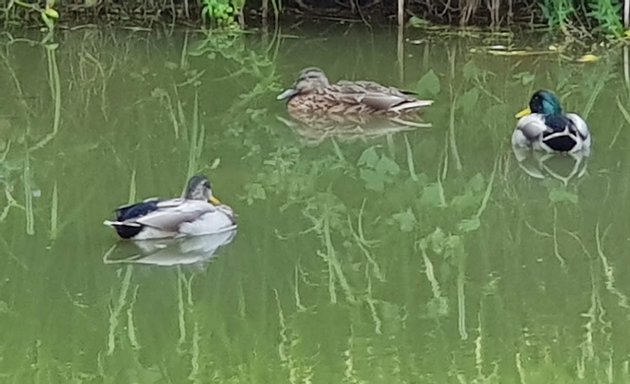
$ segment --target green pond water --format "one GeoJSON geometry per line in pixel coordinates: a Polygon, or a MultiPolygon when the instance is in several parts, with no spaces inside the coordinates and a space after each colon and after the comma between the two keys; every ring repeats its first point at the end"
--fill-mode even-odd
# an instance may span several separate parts
{"type": "MultiPolygon", "coordinates": [[[[580,64],[566,59],[586,52],[505,57],[483,53],[479,46],[527,44],[513,37],[487,35],[456,37],[409,30],[401,43],[393,29],[321,25],[285,31],[279,36],[227,35],[158,31],[152,33],[90,29],[56,33],[57,47],[14,41],[0,51],[0,383],[630,383],[630,264],[628,260],[630,197],[630,95],[622,48],[608,51],[598,63],[580,64]],[[311,129],[289,124],[285,105],[274,98],[304,66],[321,66],[331,79],[369,79],[417,91],[436,102],[422,116],[432,126],[399,132],[357,128],[311,129]],[[179,196],[189,175],[199,172],[209,175],[216,195],[239,214],[236,237],[217,239],[199,253],[191,242],[151,248],[120,241],[112,230],[102,225],[117,205],[149,197],[179,196]],[[555,89],[569,110],[579,112],[590,123],[594,145],[590,158],[527,158],[519,162],[509,146],[515,116],[537,88],[555,89]]],[[[544,35],[526,42],[542,50],[549,47],[544,35]]]]}

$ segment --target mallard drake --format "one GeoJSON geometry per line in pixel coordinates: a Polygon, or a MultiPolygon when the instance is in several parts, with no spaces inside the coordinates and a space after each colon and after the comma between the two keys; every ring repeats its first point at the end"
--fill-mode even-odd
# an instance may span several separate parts
{"type": "Polygon", "coordinates": [[[434,101],[428,100],[421,100],[415,97],[416,93],[386,86],[370,81],[341,81],[332,85],[322,70],[313,66],[302,70],[294,84],[277,96],[277,100],[286,100],[289,113],[294,116],[313,115],[398,115],[417,110],[422,107],[431,105],[434,101]]]}
{"type": "Polygon", "coordinates": [[[568,152],[572,153],[580,151],[589,152],[591,144],[591,138],[587,124],[579,115],[572,113],[563,113],[562,107],[559,100],[555,94],[548,90],[539,90],[533,94],[529,103],[529,107],[515,115],[519,119],[512,137],[513,146],[531,148],[548,152],[568,152]]]}
{"type": "Polygon", "coordinates": [[[119,207],[115,210],[116,216],[116,221],[105,221],[104,224],[114,228],[121,238],[139,240],[203,235],[217,233],[230,230],[236,227],[235,216],[231,208],[221,203],[212,193],[210,182],[206,176],[197,175],[190,178],[182,197],[167,200],[149,199],[142,202],[119,207]]]}

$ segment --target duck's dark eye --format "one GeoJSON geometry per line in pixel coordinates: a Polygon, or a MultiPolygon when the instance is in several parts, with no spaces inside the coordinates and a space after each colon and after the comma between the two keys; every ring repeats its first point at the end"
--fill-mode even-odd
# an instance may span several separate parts
{"type": "Polygon", "coordinates": [[[210,184],[207,180],[203,185],[204,187],[209,189],[210,188],[210,184]]]}

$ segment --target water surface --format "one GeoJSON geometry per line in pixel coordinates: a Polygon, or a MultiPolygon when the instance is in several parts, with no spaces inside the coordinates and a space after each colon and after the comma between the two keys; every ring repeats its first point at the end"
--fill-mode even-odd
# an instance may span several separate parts
{"type": "Polygon", "coordinates": [[[59,33],[57,47],[14,42],[0,51],[0,262],[0,376],[3,382],[290,383],[559,383],[630,382],[628,232],[630,108],[630,88],[624,78],[623,52],[612,50],[596,63],[577,64],[558,54],[507,57],[486,54],[478,47],[498,44],[548,46],[540,36],[521,41],[512,36],[445,36],[410,30],[401,45],[393,29],[319,26],[283,31],[283,36],[230,36],[177,32],[172,35],[91,29],[59,33]],[[224,247],[189,257],[187,264],[139,263],[139,247],[119,241],[102,223],[117,205],[146,197],[179,195],[188,176],[198,171],[210,176],[216,194],[238,212],[239,231],[224,247]],[[290,118],[275,96],[293,81],[300,68],[313,65],[323,68],[331,79],[369,79],[410,89],[436,102],[423,116],[433,127],[383,135],[291,129],[280,120],[290,118]],[[580,112],[591,125],[595,149],[588,160],[527,158],[519,164],[509,145],[515,115],[538,87],[556,90],[569,110],[580,112]]]}

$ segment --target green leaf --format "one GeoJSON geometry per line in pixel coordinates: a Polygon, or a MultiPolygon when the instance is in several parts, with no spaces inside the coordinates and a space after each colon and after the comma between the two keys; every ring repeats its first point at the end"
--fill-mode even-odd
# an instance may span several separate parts
{"type": "Polygon", "coordinates": [[[479,75],[480,71],[480,70],[472,60],[471,60],[464,65],[463,70],[463,75],[466,80],[469,81],[474,78],[475,78],[479,75]]]}
{"type": "Polygon", "coordinates": [[[423,205],[433,206],[436,207],[440,207],[445,206],[442,197],[442,192],[440,186],[436,183],[431,183],[424,188],[420,201],[423,205]]]}
{"type": "Polygon", "coordinates": [[[461,220],[458,224],[458,229],[462,232],[469,232],[477,230],[480,226],[480,222],[479,217],[475,216],[469,219],[465,219],[461,220]]]}
{"type": "Polygon", "coordinates": [[[467,91],[458,99],[457,103],[457,107],[463,109],[464,113],[468,114],[476,110],[475,107],[479,97],[479,90],[476,88],[472,88],[467,91]]]}
{"type": "Polygon", "coordinates": [[[379,161],[379,156],[374,146],[372,146],[363,151],[363,152],[359,158],[357,163],[359,166],[364,165],[374,169],[379,161]]]}
{"type": "Polygon", "coordinates": [[[366,188],[372,190],[379,192],[384,192],[384,185],[385,181],[383,175],[373,170],[364,168],[360,170],[360,178],[364,180],[366,184],[366,188]]]}
{"type": "Polygon", "coordinates": [[[462,211],[472,207],[476,206],[478,198],[469,188],[461,195],[455,196],[451,201],[451,206],[459,211],[462,211]]]}
{"type": "Polygon", "coordinates": [[[375,170],[379,173],[384,174],[382,175],[388,174],[394,176],[398,175],[400,171],[400,168],[396,162],[389,158],[383,155],[376,165],[375,170]]]}
{"type": "Polygon", "coordinates": [[[567,203],[578,204],[578,196],[574,193],[568,191],[562,188],[553,188],[549,193],[549,199],[554,203],[569,202],[567,203]]]}
{"type": "Polygon", "coordinates": [[[433,70],[428,71],[417,83],[416,88],[419,92],[425,93],[432,96],[437,95],[440,91],[441,87],[440,86],[440,81],[439,79],[433,70]]]}
{"type": "Polygon", "coordinates": [[[404,212],[397,213],[391,216],[396,221],[397,221],[399,225],[402,232],[411,232],[414,228],[417,221],[415,216],[410,207],[404,212]]]}

